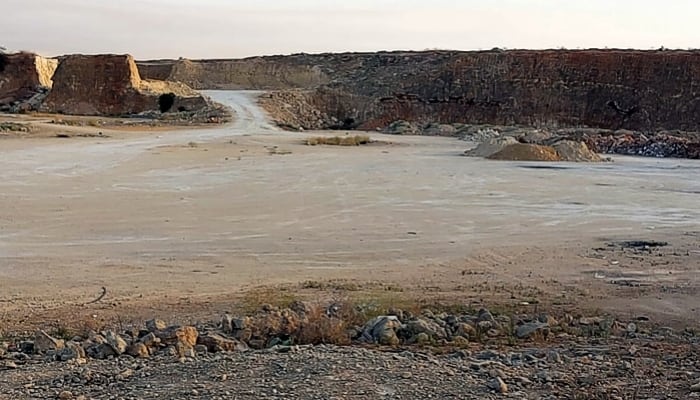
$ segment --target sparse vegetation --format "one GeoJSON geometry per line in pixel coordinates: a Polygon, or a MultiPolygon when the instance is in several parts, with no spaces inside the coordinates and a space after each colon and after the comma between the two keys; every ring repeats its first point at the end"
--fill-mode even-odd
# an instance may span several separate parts
{"type": "Polygon", "coordinates": [[[367,135],[355,135],[351,136],[344,136],[324,137],[326,136],[313,137],[306,139],[305,143],[310,146],[323,145],[348,146],[355,146],[364,145],[368,144],[372,142],[371,138],[367,135]]]}

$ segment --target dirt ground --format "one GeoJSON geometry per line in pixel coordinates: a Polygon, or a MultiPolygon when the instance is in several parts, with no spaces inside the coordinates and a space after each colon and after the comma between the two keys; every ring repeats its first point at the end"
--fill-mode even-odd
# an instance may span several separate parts
{"type": "MultiPolygon", "coordinates": [[[[382,143],[359,147],[305,146],[302,139],[312,134],[277,131],[254,103],[255,93],[211,92],[212,97],[233,107],[238,116],[233,124],[210,129],[145,130],[63,125],[59,128],[38,123],[34,133],[0,138],[0,312],[5,330],[30,329],[49,321],[88,315],[97,318],[168,316],[206,317],[229,309],[254,288],[276,286],[290,295],[330,296],[348,292],[353,296],[378,296],[518,307],[547,306],[560,309],[650,316],[666,324],[696,324],[700,315],[700,161],[615,157],[613,163],[587,164],[506,162],[459,156],[472,144],[450,138],[371,135],[382,143]],[[624,245],[633,240],[660,240],[668,245],[648,248],[624,245]],[[103,301],[84,306],[99,294],[102,286],[108,290],[103,301]],[[56,138],[55,131],[83,134],[56,138]]],[[[0,116],[0,121],[18,119],[0,116]]],[[[312,133],[334,135],[344,132],[312,133]]]]}

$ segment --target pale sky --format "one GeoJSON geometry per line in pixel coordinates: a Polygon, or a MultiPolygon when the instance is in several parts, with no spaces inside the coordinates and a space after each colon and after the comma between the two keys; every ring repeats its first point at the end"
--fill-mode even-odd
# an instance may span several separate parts
{"type": "Polygon", "coordinates": [[[21,0],[0,0],[0,45],[12,50],[27,50],[50,56],[74,53],[130,53],[139,58],[223,58],[276,54],[357,51],[447,49],[472,50],[497,47],[514,48],[656,48],[700,48],[700,0],[345,0],[21,0]]]}

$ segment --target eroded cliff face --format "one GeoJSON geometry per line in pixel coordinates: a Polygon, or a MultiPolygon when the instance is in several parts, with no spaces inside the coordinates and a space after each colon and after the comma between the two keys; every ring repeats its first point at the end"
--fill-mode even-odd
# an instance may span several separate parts
{"type": "Polygon", "coordinates": [[[327,83],[329,79],[319,66],[310,63],[304,58],[290,58],[280,57],[259,57],[240,60],[192,60],[182,59],[175,61],[162,60],[158,61],[146,61],[138,62],[138,66],[144,77],[151,79],[162,79],[182,82],[196,89],[207,89],[238,90],[245,89],[276,90],[298,88],[315,88],[327,83]]]}
{"type": "MultiPolygon", "coordinates": [[[[306,96],[315,108],[327,115],[328,120],[355,120],[358,126],[366,128],[384,127],[396,119],[417,122],[515,124],[556,127],[583,126],[611,129],[655,130],[660,129],[700,130],[700,51],[564,50],[532,51],[494,51],[477,52],[436,51],[422,52],[360,53],[279,56],[240,60],[179,61],[171,63],[168,79],[184,81],[197,88],[274,89],[293,88],[319,90],[306,96]],[[335,99],[328,96],[328,89],[339,95],[335,99]],[[344,104],[345,99],[351,99],[351,104],[344,104]]],[[[157,67],[150,67],[150,71],[163,75],[166,68],[162,64],[157,67]]]]}
{"type": "Polygon", "coordinates": [[[45,58],[31,53],[19,53],[4,55],[4,61],[0,73],[0,106],[27,101],[40,92],[48,90],[52,85],[52,79],[58,63],[57,60],[45,58]]]}
{"type": "Polygon", "coordinates": [[[183,84],[176,82],[170,82],[142,80],[133,58],[129,55],[70,55],[62,58],[54,76],[54,85],[42,107],[43,111],[79,115],[96,115],[119,116],[159,110],[161,106],[161,95],[172,95],[169,110],[191,110],[207,106],[208,101],[195,91],[183,84]]]}

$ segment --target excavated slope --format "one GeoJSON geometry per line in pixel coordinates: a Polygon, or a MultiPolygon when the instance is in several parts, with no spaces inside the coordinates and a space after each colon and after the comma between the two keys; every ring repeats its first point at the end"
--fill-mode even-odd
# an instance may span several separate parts
{"type": "Polygon", "coordinates": [[[642,130],[667,129],[700,130],[700,51],[577,50],[511,51],[494,50],[477,52],[446,51],[361,53],[278,56],[236,60],[174,61],[146,62],[139,64],[147,77],[154,75],[184,82],[201,89],[231,88],[244,89],[298,88],[311,89],[324,86],[353,99],[351,108],[339,100],[314,101],[314,105],[327,115],[327,120],[354,120],[363,128],[384,127],[396,120],[448,123],[458,122],[509,125],[515,124],[560,127],[568,126],[642,130]]]}

